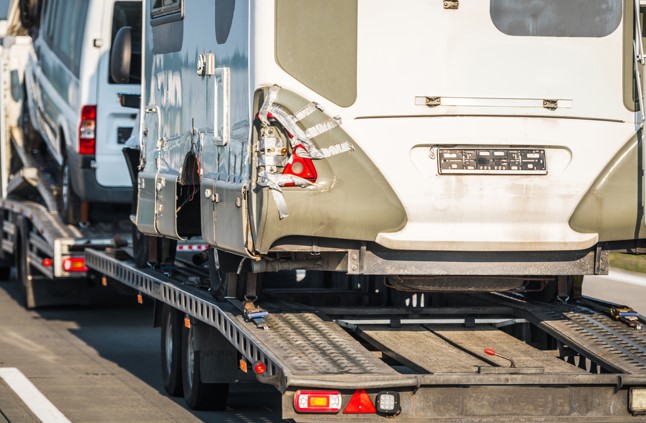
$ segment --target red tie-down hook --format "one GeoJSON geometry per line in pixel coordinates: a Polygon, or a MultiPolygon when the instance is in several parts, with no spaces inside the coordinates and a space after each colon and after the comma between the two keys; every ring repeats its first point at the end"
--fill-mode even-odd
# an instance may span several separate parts
{"type": "Polygon", "coordinates": [[[516,367],[514,361],[510,358],[499,354],[495,352],[495,350],[489,348],[485,348],[484,351],[487,354],[492,356],[496,356],[509,361],[511,363],[510,368],[514,368],[516,367]]]}

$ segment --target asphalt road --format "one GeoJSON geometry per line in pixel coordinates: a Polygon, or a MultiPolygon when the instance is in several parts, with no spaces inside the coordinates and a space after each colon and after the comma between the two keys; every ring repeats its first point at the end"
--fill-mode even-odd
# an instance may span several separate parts
{"type": "MultiPolygon", "coordinates": [[[[232,388],[228,409],[223,412],[192,412],[185,407],[182,398],[170,398],[164,392],[160,376],[159,328],[152,328],[152,304],[137,305],[134,298],[115,295],[109,288],[98,288],[93,305],[89,307],[62,307],[45,309],[40,311],[27,311],[22,307],[17,282],[0,282],[0,422],[37,422],[36,414],[28,409],[18,395],[20,380],[8,376],[8,369],[16,369],[43,395],[45,403],[39,401],[34,392],[26,395],[28,403],[46,413],[56,409],[68,420],[74,422],[261,422],[266,423],[280,421],[280,394],[273,388],[255,383],[238,385],[232,388]]],[[[49,421],[64,421],[51,417],[49,421]]]]}
{"type": "Polygon", "coordinates": [[[630,306],[641,314],[646,316],[646,275],[611,269],[609,275],[601,276],[585,276],[583,286],[583,294],[587,296],[593,297],[620,304],[630,306]]]}

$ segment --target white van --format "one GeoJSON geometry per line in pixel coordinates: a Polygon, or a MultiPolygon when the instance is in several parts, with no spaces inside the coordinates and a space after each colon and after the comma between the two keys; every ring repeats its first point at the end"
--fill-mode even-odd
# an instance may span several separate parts
{"type": "Polygon", "coordinates": [[[52,155],[60,166],[60,212],[69,223],[87,222],[87,216],[82,216],[80,202],[99,203],[129,203],[131,199],[131,183],[122,153],[123,145],[130,136],[136,117],[132,109],[121,107],[118,94],[138,95],[140,88],[140,54],[141,2],[129,0],[108,1],[102,0],[42,0],[38,6],[37,31],[31,31],[34,36],[34,56],[30,58],[26,71],[25,86],[29,109],[27,127],[31,126],[39,132],[52,155]],[[133,64],[128,84],[119,84],[110,78],[109,59],[112,41],[117,31],[124,26],[133,27],[133,64]]]}

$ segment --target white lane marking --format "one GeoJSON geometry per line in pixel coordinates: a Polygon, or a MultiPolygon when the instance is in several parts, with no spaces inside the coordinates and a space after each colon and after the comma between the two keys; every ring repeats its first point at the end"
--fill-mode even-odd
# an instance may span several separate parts
{"type": "Polygon", "coordinates": [[[614,269],[610,269],[607,277],[611,278],[617,281],[629,284],[636,285],[646,288],[646,274],[642,274],[623,271],[614,269]]]}
{"type": "Polygon", "coordinates": [[[44,423],[71,423],[29,380],[16,368],[0,368],[0,376],[32,412],[39,419],[44,423]]]}

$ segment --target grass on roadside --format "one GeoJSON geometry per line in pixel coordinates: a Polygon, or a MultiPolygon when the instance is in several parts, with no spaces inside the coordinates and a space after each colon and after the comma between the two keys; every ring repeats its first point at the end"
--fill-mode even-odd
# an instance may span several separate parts
{"type": "Polygon", "coordinates": [[[612,267],[634,272],[646,273],[646,255],[638,255],[622,253],[609,253],[609,263],[610,267],[612,267]]]}

